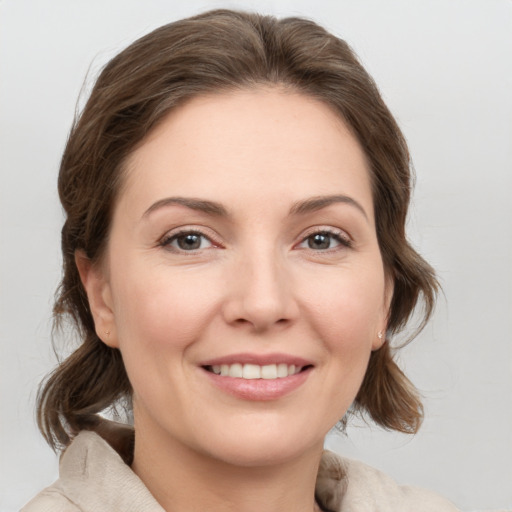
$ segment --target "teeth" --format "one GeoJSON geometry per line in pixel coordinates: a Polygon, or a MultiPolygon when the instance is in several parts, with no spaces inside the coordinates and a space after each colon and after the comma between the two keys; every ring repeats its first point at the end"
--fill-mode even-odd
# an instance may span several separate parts
{"type": "Polygon", "coordinates": [[[288,365],[284,364],[278,364],[277,367],[277,377],[279,378],[286,377],[288,374],[288,365]]]}
{"type": "Polygon", "coordinates": [[[268,365],[264,366],[261,367],[261,377],[264,379],[276,379],[278,376],[277,365],[273,364],[272,365],[268,365]]]}
{"type": "Polygon", "coordinates": [[[243,366],[242,377],[245,379],[260,379],[261,377],[261,367],[257,365],[251,364],[246,364],[243,366]]]}
{"type": "Polygon", "coordinates": [[[288,365],[284,363],[278,364],[273,364],[261,366],[253,364],[244,364],[236,363],[231,365],[223,364],[210,367],[211,371],[216,374],[221,376],[228,377],[241,378],[249,380],[258,379],[274,379],[287,377],[299,373],[302,369],[302,367],[293,365],[288,365]]]}
{"type": "Polygon", "coordinates": [[[243,376],[243,366],[240,364],[236,363],[229,366],[229,371],[228,375],[231,377],[238,378],[242,378],[243,376]]]}

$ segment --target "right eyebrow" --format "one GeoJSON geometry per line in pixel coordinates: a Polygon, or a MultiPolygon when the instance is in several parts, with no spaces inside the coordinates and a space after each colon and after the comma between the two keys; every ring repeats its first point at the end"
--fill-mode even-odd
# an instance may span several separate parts
{"type": "Polygon", "coordinates": [[[228,213],[224,206],[216,202],[196,198],[174,197],[168,197],[157,201],[150,206],[141,217],[144,218],[148,216],[155,211],[161,208],[172,205],[179,205],[214,216],[227,217],[228,213]]]}
{"type": "Polygon", "coordinates": [[[368,222],[369,218],[368,215],[362,205],[350,196],[339,194],[334,195],[322,196],[317,196],[301,201],[295,203],[292,207],[290,211],[291,214],[303,214],[317,211],[337,203],[348,204],[358,210],[368,222]]]}

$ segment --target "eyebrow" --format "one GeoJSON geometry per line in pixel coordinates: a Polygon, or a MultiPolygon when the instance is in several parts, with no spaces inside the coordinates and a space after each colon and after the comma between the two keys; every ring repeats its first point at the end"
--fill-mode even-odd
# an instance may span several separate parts
{"type": "Polygon", "coordinates": [[[367,213],[361,204],[349,196],[343,195],[331,195],[327,196],[316,196],[303,201],[296,202],[290,210],[290,214],[302,214],[314,212],[336,203],[343,203],[354,207],[361,212],[366,219],[369,220],[367,213]]]}
{"type": "MultiPolygon", "coordinates": [[[[144,213],[142,219],[148,216],[154,211],[167,206],[175,205],[179,205],[211,215],[222,217],[229,217],[228,212],[224,206],[217,202],[196,198],[174,197],[169,197],[157,201],[150,206],[144,213]]],[[[294,203],[291,208],[289,213],[290,215],[299,214],[299,215],[317,211],[336,203],[341,203],[350,205],[354,207],[362,213],[364,217],[368,220],[368,216],[361,204],[349,196],[337,194],[339,195],[318,196],[294,203]]]]}
{"type": "Polygon", "coordinates": [[[219,203],[207,200],[193,198],[175,197],[168,197],[160,200],[151,205],[144,213],[142,217],[146,217],[156,210],[171,205],[179,205],[211,215],[223,217],[227,217],[229,212],[219,203]]]}

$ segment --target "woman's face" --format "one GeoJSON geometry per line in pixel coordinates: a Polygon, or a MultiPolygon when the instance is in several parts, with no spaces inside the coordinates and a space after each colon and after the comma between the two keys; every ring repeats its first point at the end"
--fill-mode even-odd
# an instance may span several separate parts
{"type": "Polygon", "coordinates": [[[207,456],[242,465],[263,464],[291,458],[307,450],[321,447],[325,434],[342,417],[358,392],[372,350],[380,347],[379,332],[384,330],[392,288],[386,280],[377,240],[368,167],[363,150],[340,119],[326,105],[301,94],[275,89],[259,89],[199,97],[172,112],[128,160],[126,180],[115,209],[105,262],[85,279],[99,335],[110,345],[120,348],[134,392],[134,414],[139,436],[173,444],[207,456]]]}

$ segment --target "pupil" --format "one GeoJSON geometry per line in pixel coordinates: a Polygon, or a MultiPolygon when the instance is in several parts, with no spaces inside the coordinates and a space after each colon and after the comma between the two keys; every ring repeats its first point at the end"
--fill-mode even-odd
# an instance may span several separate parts
{"type": "Polygon", "coordinates": [[[315,249],[328,249],[330,245],[330,235],[318,233],[311,237],[308,244],[310,248],[315,249]]]}
{"type": "Polygon", "coordinates": [[[200,246],[200,235],[190,234],[178,238],[178,246],[182,249],[189,250],[194,249],[198,249],[200,246]]]}

